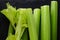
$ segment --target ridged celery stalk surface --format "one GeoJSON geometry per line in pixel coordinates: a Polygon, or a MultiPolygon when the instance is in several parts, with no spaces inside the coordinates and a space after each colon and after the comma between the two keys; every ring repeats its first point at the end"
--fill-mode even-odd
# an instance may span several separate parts
{"type": "MultiPolygon", "coordinates": [[[[22,40],[28,40],[28,32],[27,27],[28,27],[26,22],[26,26],[24,27],[26,27],[25,30],[21,31],[23,32],[21,39],[22,40]]],[[[27,12],[26,10],[24,14],[26,15],[26,11],[27,12]]],[[[25,18],[26,21],[27,23],[27,20],[25,18]]]]}
{"type": "Polygon", "coordinates": [[[35,24],[37,32],[37,35],[39,35],[39,31],[40,19],[40,9],[39,8],[35,8],[34,11],[34,12],[35,24]]]}
{"type": "Polygon", "coordinates": [[[41,40],[50,40],[50,19],[49,6],[47,5],[43,5],[45,6],[41,6],[41,40]]]}
{"type": "Polygon", "coordinates": [[[16,28],[15,37],[16,35],[16,40],[20,40],[26,27],[27,27],[26,20],[26,9],[20,9],[20,12],[18,13],[20,13],[18,21],[16,28]]]}
{"type": "Polygon", "coordinates": [[[27,8],[27,18],[28,28],[29,32],[30,40],[38,40],[38,36],[36,31],[34,18],[32,13],[32,9],[31,8],[27,8]]]}
{"type": "Polygon", "coordinates": [[[51,19],[52,31],[52,40],[57,40],[57,21],[58,9],[58,2],[56,1],[51,1],[51,19]]]}

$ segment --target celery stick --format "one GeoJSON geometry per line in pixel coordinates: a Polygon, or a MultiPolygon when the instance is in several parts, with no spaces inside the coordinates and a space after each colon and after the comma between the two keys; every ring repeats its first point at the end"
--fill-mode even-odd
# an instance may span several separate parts
{"type": "Polygon", "coordinates": [[[40,20],[40,9],[38,8],[36,8],[35,7],[34,12],[35,24],[37,32],[38,37],[39,36],[39,32],[40,20]]]}
{"type": "MultiPolygon", "coordinates": [[[[27,32],[24,32],[25,28],[22,28],[20,36],[21,34],[22,40],[27,40],[28,38],[24,36],[29,36],[27,35],[27,32]],[[25,33],[23,34],[23,33],[25,33]],[[23,35],[23,36],[22,36],[23,35]]],[[[17,16],[16,17],[17,17],[16,25],[19,18],[20,13],[19,13],[21,9],[25,9],[25,10],[21,10],[24,11],[24,14],[26,14],[26,11],[25,10],[26,10],[26,8],[19,8],[19,9],[17,9],[17,16]]],[[[22,25],[26,27],[26,24],[22,25]]]]}
{"type": "MultiPolygon", "coordinates": [[[[10,22],[8,33],[8,36],[10,36],[11,33],[12,35],[13,31],[13,27],[15,30],[15,24],[14,26],[15,22],[15,18],[16,14],[16,9],[13,7],[8,3],[7,4],[7,9],[4,9],[0,12],[3,14],[7,17],[10,22]]],[[[11,37],[12,39],[10,39],[10,37],[7,37],[8,39],[6,40],[13,40],[13,39],[16,40],[12,37],[11,37]]]]}
{"type": "Polygon", "coordinates": [[[19,16],[20,16],[20,12],[21,8],[19,8],[18,10],[17,8],[16,19],[16,26],[18,24],[19,16]]]}
{"type": "Polygon", "coordinates": [[[21,39],[24,40],[28,40],[28,32],[27,28],[26,28],[23,34],[21,39]]]}
{"type": "Polygon", "coordinates": [[[41,6],[41,40],[50,40],[50,19],[49,10],[49,6],[47,5],[43,5],[45,6],[41,6]]]}
{"type": "Polygon", "coordinates": [[[13,26],[14,26],[16,19],[15,21],[16,17],[15,19],[16,13],[16,8],[12,7],[9,3],[6,4],[7,6],[9,18],[10,21],[13,26]]]}
{"type": "Polygon", "coordinates": [[[17,26],[16,25],[16,30],[15,37],[16,35],[16,40],[20,40],[25,29],[27,25],[26,22],[26,14],[25,13],[26,9],[20,9],[20,13],[17,26]]]}
{"type": "MultiPolygon", "coordinates": [[[[24,40],[28,40],[28,34],[27,30],[28,32],[27,27],[26,25],[28,24],[24,25],[22,25],[26,27],[26,29],[22,30],[21,35],[21,39],[24,40]]],[[[25,16],[27,11],[24,11],[25,13],[24,12],[25,16]]],[[[25,7],[24,9],[26,9],[25,7]]],[[[21,8],[20,7],[20,9],[21,9],[21,8]]],[[[19,11],[19,10],[18,9],[18,11],[19,11]]],[[[26,22],[27,22],[27,21],[26,20],[26,22]]]]}
{"type": "MultiPolygon", "coordinates": [[[[5,9],[0,12],[5,15],[8,19],[10,18],[9,15],[8,9],[5,9]]],[[[13,32],[13,30],[14,26],[13,28],[11,23],[10,22],[8,34],[13,32]]]]}
{"type": "Polygon", "coordinates": [[[28,28],[29,32],[30,40],[38,40],[38,36],[36,31],[34,18],[33,19],[32,9],[31,8],[27,8],[27,20],[28,28]]]}
{"type": "Polygon", "coordinates": [[[12,7],[9,3],[5,4],[7,5],[7,9],[2,10],[1,13],[3,13],[8,19],[11,23],[15,30],[15,25],[14,27],[15,22],[16,10],[16,8],[12,7]]]}
{"type": "Polygon", "coordinates": [[[9,26],[8,34],[9,36],[12,32],[13,34],[13,28],[11,24],[9,26]]]}
{"type": "Polygon", "coordinates": [[[52,40],[57,40],[57,23],[58,11],[58,2],[56,1],[51,1],[51,19],[52,31],[52,40]]]}

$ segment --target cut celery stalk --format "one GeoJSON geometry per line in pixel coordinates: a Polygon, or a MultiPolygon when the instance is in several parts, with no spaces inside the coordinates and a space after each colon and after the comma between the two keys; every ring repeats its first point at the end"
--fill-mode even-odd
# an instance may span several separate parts
{"type": "Polygon", "coordinates": [[[41,6],[41,40],[50,40],[50,19],[49,10],[49,6],[47,5],[43,5],[45,6],[41,6]]]}
{"type": "Polygon", "coordinates": [[[39,30],[40,26],[39,28],[40,24],[40,9],[39,8],[35,8],[34,10],[34,14],[35,22],[36,29],[37,31],[36,30],[38,37],[39,35],[39,30]]]}
{"type": "Polygon", "coordinates": [[[25,29],[27,25],[26,22],[26,16],[25,12],[26,14],[26,9],[20,9],[20,12],[18,13],[20,13],[17,26],[16,25],[16,30],[15,37],[16,35],[16,40],[20,40],[25,29]]]}
{"type": "Polygon", "coordinates": [[[30,40],[38,40],[38,36],[36,31],[34,18],[33,19],[32,9],[31,8],[27,8],[27,20],[28,28],[29,32],[30,40]]]}
{"type": "MultiPolygon", "coordinates": [[[[26,25],[28,24],[25,24],[25,28],[26,27],[23,31],[22,29],[21,38],[23,40],[28,40],[28,34],[27,30],[28,32],[27,27],[26,25]]],[[[25,13],[24,12],[25,16],[27,11],[26,10],[24,11],[25,13]]],[[[25,18],[26,22],[28,21],[26,20],[25,18]]],[[[23,8],[25,9],[27,8],[23,8]]],[[[19,10],[18,9],[18,11],[19,11],[19,10]]],[[[23,26],[24,26],[24,25],[23,24],[23,26]]]]}
{"type": "Polygon", "coordinates": [[[57,40],[57,21],[58,9],[58,2],[56,1],[51,1],[51,19],[52,31],[52,40],[57,40]]]}

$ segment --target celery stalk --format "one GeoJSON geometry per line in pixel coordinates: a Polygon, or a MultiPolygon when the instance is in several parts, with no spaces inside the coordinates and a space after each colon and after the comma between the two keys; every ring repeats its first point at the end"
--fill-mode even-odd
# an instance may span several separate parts
{"type": "Polygon", "coordinates": [[[5,4],[7,5],[7,9],[2,10],[1,13],[5,15],[7,17],[11,24],[14,28],[15,30],[15,25],[14,27],[15,22],[16,10],[16,8],[12,7],[9,3],[5,4]]]}
{"type": "Polygon", "coordinates": [[[26,20],[26,14],[25,13],[26,9],[20,9],[20,12],[18,13],[20,13],[17,26],[16,27],[16,33],[15,31],[16,40],[20,40],[26,27],[27,27],[26,20]]]}
{"type": "Polygon", "coordinates": [[[12,7],[9,3],[6,4],[7,6],[9,18],[10,21],[13,26],[14,26],[16,19],[15,21],[16,17],[15,19],[16,13],[16,8],[12,7]]]}
{"type": "Polygon", "coordinates": [[[41,40],[50,40],[50,19],[49,10],[49,6],[47,5],[43,5],[45,6],[41,6],[41,40]]]}
{"type": "Polygon", "coordinates": [[[27,28],[26,28],[23,34],[21,39],[24,40],[28,40],[28,32],[27,28]]]}
{"type": "MultiPolygon", "coordinates": [[[[16,8],[12,7],[9,3],[5,4],[7,5],[7,9],[4,9],[0,12],[7,17],[10,22],[8,33],[8,36],[10,36],[10,34],[14,33],[13,32],[13,27],[15,30],[15,26],[14,23],[15,25],[15,20],[16,12],[16,8]]],[[[9,39],[6,40],[10,40],[10,37],[6,37],[9,39]]],[[[13,38],[11,39],[13,40],[13,38]]],[[[11,36],[11,37],[12,37],[13,36],[11,36]]]]}
{"type": "Polygon", "coordinates": [[[29,32],[30,40],[38,40],[38,36],[36,31],[34,18],[33,19],[32,9],[31,8],[27,8],[27,20],[28,28],[29,32]]]}
{"type": "Polygon", "coordinates": [[[12,32],[13,34],[13,28],[11,24],[9,26],[8,34],[9,36],[12,32]]]}
{"type": "Polygon", "coordinates": [[[52,40],[57,40],[57,23],[58,11],[58,2],[56,1],[51,1],[51,19],[52,31],[52,40]]]}
{"type": "Polygon", "coordinates": [[[35,7],[34,12],[35,24],[37,32],[38,37],[39,36],[39,32],[40,20],[40,9],[38,8],[36,8],[35,7]]]}
{"type": "MultiPolygon", "coordinates": [[[[5,9],[0,12],[5,15],[8,19],[10,18],[8,12],[9,14],[8,9],[5,9]]],[[[13,32],[13,28],[11,23],[10,22],[8,34],[13,32]]]]}

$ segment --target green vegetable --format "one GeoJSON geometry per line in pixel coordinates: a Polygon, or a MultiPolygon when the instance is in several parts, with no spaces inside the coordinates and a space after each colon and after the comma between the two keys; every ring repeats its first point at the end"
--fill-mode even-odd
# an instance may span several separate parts
{"type": "Polygon", "coordinates": [[[34,18],[32,13],[32,9],[31,8],[27,8],[26,12],[27,10],[27,20],[28,28],[29,32],[30,40],[38,40],[38,36],[36,30],[34,18]]]}
{"type": "Polygon", "coordinates": [[[28,32],[27,28],[26,28],[23,34],[21,39],[24,40],[28,40],[29,36],[28,38],[28,32]]]}
{"type": "Polygon", "coordinates": [[[36,29],[37,31],[36,30],[38,37],[39,35],[39,30],[40,26],[39,28],[40,24],[40,9],[39,8],[35,8],[34,10],[34,14],[35,22],[36,29]]]}
{"type": "Polygon", "coordinates": [[[16,35],[16,40],[20,40],[26,27],[27,27],[26,18],[26,9],[20,9],[19,13],[20,13],[18,21],[16,28],[15,37],[16,35]]]}
{"type": "Polygon", "coordinates": [[[16,17],[15,19],[16,13],[16,8],[12,7],[9,3],[7,3],[7,7],[9,16],[9,19],[11,23],[15,30],[15,24],[14,26],[16,19],[15,21],[16,17]]]}
{"type": "Polygon", "coordinates": [[[14,26],[15,22],[16,17],[15,19],[16,13],[16,8],[12,7],[9,3],[5,4],[7,5],[8,13],[6,13],[10,16],[8,17],[12,25],[14,26]]]}
{"type": "MultiPolygon", "coordinates": [[[[10,18],[9,15],[8,9],[5,9],[1,11],[8,19],[10,18]]],[[[10,22],[9,30],[8,34],[13,32],[13,26],[12,28],[11,24],[10,22]]]]}
{"type": "Polygon", "coordinates": [[[8,40],[16,40],[16,39],[15,35],[11,34],[5,39],[8,40]]]}
{"type": "MultiPolygon", "coordinates": [[[[15,30],[15,26],[14,23],[15,25],[15,20],[16,12],[16,8],[12,7],[9,3],[5,4],[7,5],[7,9],[4,9],[0,12],[7,17],[10,22],[8,33],[8,35],[7,40],[10,40],[10,34],[14,33],[13,32],[13,27],[15,30]]],[[[15,38],[11,37],[12,39],[13,40],[15,38]]]]}
{"type": "Polygon", "coordinates": [[[52,40],[57,40],[57,23],[58,11],[58,2],[56,1],[51,1],[51,19],[52,31],[52,40]]]}
{"type": "Polygon", "coordinates": [[[52,40],[57,40],[57,18],[58,16],[57,16],[57,13],[58,13],[58,2],[57,1],[51,1],[51,10],[49,9],[49,5],[44,5],[44,6],[41,6],[41,10],[39,8],[36,8],[32,11],[32,9],[31,8],[19,8],[19,9],[17,9],[14,7],[11,6],[9,3],[6,4],[7,5],[7,9],[3,9],[1,12],[1,13],[7,17],[8,20],[10,21],[10,24],[9,24],[8,36],[7,37],[6,40],[40,40],[41,37],[41,40],[51,40],[51,38],[52,38],[52,40]],[[50,15],[50,11],[51,11],[51,15],[50,15]],[[15,33],[14,33],[14,30],[15,30],[15,33]],[[50,18],[50,16],[52,17],[50,18]],[[28,34],[28,32],[30,33],[28,34]],[[51,23],[50,23],[51,20],[51,23]],[[41,27],[40,27],[41,24],[41,27]],[[52,34],[52,37],[51,34],[52,34]],[[40,23],[42,23],[40,24],[40,23]],[[41,22],[40,21],[41,21],[41,22]],[[52,29],[51,28],[52,28],[52,29]],[[52,32],[51,32],[52,31],[52,32]],[[13,33],[14,33],[14,34],[13,33]]]}
{"type": "Polygon", "coordinates": [[[11,24],[9,26],[8,35],[13,34],[14,30],[13,32],[13,28],[11,24]]]}
{"type": "MultiPolygon", "coordinates": [[[[12,27],[10,26],[9,28],[10,34],[12,30],[13,32],[13,27],[15,29],[15,24],[14,26],[15,22],[15,21],[16,9],[12,7],[8,2],[7,4],[7,9],[2,10],[1,13],[5,15],[10,21],[10,23],[12,26],[12,27]]],[[[8,32],[8,34],[9,34],[9,33],[8,32]]]]}
{"type": "Polygon", "coordinates": [[[49,6],[47,5],[43,5],[45,6],[41,6],[41,40],[50,40],[50,17],[49,6]]]}

